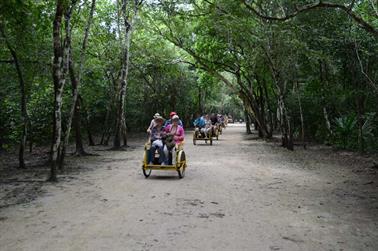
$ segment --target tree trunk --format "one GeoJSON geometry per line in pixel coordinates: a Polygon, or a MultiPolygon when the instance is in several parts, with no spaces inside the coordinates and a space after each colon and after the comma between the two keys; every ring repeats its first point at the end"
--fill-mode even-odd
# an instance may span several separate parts
{"type": "Polygon", "coordinates": [[[362,93],[356,96],[357,117],[358,131],[358,144],[359,150],[362,154],[365,150],[365,144],[363,134],[364,116],[364,104],[365,98],[362,93]]]}
{"type": "Polygon", "coordinates": [[[20,62],[19,62],[17,53],[16,52],[12,47],[7,37],[6,36],[4,28],[0,22],[0,33],[1,35],[4,39],[7,47],[11,54],[14,61],[15,66],[17,74],[19,80],[20,90],[20,104],[22,127],[22,133],[20,141],[19,154],[19,168],[24,169],[25,167],[24,153],[25,153],[27,137],[28,131],[27,132],[29,121],[29,119],[27,111],[26,103],[25,82],[24,77],[22,73],[20,62]]]}
{"type": "Polygon", "coordinates": [[[69,10],[66,16],[66,23],[65,27],[66,37],[65,46],[62,45],[62,41],[61,30],[63,13],[65,12],[64,0],[56,0],[56,10],[55,17],[53,23],[53,42],[54,54],[52,70],[53,75],[54,91],[54,107],[53,130],[53,142],[51,148],[51,168],[50,172],[49,181],[57,181],[57,174],[56,170],[58,163],[58,158],[60,150],[61,142],[61,135],[62,131],[61,124],[61,116],[62,98],[63,90],[65,83],[65,75],[67,71],[67,65],[69,54],[69,50],[67,38],[71,37],[70,36],[70,17],[71,13],[69,10]]]}
{"type": "Polygon", "coordinates": [[[246,133],[248,134],[252,134],[251,127],[251,125],[248,113],[244,108],[244,113],[246,125],[246,133]]]}
{"type": "Polygon", "coordinates": [[[81,101],[80,96],[77,100],[77,104],[75,110],[73,121],[75,132],[75,143],[76,147],[75,154],[78,156],[86,155],[87,154],[84,149],[81,132],[81,101]]]}
{"type": "Polygon", "coordinates": [[[110,105],[109,105],[106,110],[105,120],[104,123],[102,136],[100,141],[100,145],[103,145],[104,143],[105,136],[108,130],[108,126],[110,113],[110,105]]]}
{"type": "Polygon", "coordinates": [[[275,87],[277,91],[278,114],[281,134],[282,146],[290,150],[294,150],[293,133],[291,122],[286,106],[285,102],[286,84],[287,83],[284,78],[283,78],[279,68],[277,68],[269,50],[272,49],[266,49],[265,53],[269,62],[269,66],[275,87]]]}
{"type": "Polygon", "coordinates": [[[279,110],[280,124],[281,134],[282,146],[290,150],[293,150],[294,148],[293,135],[291,123],[289,115],[288,116],[283,96],[280,92],[279,95],[278,104],[279,110]]]}
{"type": "MultiPolygon", "coordinates": [[[[91,8],[90,13],[85,30],[82,46],[80,53],[79,71],[76,77],[72,55],[72,48],[70,48],[69,68],[70,76],[72,87],[72,102],[70,112],[68,118],[67,127],[63,144],[60,163],[60,168],[63,168],[65,152],[66,146],[68,145],[72,123],[74,119],[75,135],[81,137],[76,140],[76,155],[86,155],[82,141],[81,134],[80,129],[81,131],[80,106],[80,101],[78,100],[79,94],[79,89],[83,67],[85,59],[85,54],[90,28],[92,22],[93,16],[95,10],[96,0],[92,0],[91,8]]],[[[68,44],[71,45],[71,43],[68,44]]]]}
{"type": "Polygon", "coordinates": [[[245,108],[248,113],[253,117],[255,121],[255,125],[259,132],[259,137],[264,138],[268,138],[272,135],[269,135],[268,130],[265,119],[261,117],[261,114],[257,105],[253,97],[241,91],[239,94],[239,96],[242,100],[245,105],[245,108]]]}
{"type": "MultiPolygon", "coordinates": [[[[81,96],[79,96],[79,99],[81,107],[83,107],[85,122],[85,127],[87,132],[88,140],[88,144],[89,146],[93,146],[95,145],[90,128],[89,117],[87,108],[82,103],[83,101],[81,96]]],[[[77,141],[79,138],[82,143],[82,138],[80,134],[80,137],[77,138],[77,141]]],[[[81,116],[79,122],[80,123],[81,123],[81,116]]],[[[79,127],[77,128],[82,128],[80,127],[82,126],[78,125],[79,127]]],[[[77,144],[77,150],[78,148],[78,142],[77,144]]],[[[86,153],[84,152],[85,153],[83,154],[88,154],[86,153]]],[[[84,148],[83,150],[84,151],[84,148]]]]}
{"type": "Polygon", "coordinates": [[[304,119],[302,105],[300,96],[298,93],[298,102],[300,114],[301,126],[301,139],[304,149],[306,149],[305,136],[305,132],[304,119]]]}
{"type": "Polygon", "coordinates": [[[328,130],[331,136],[333,135],[333,130],[332,132],[331,124],[329,119],[327,110],[325,106],[323,108],[323,114],[325,121],[327,130],[328,130]]]}
{"type": "Polygon", "coordinates": [[[33,147],[33,142],[30,138],[29,143],[29,153],[32,153],[33,147]]]}
{"type": "Polygon", "coordinates": [[[126,119],[125,116],[125,107],[126,93],[128,81],[129,60],[130,54],[130,47],[134,20],[138,12],[139,4],[137,0],[134,0],[134,12],[132,17],[130,17],[130,11],[128,11],[128,7],[129,2],[126,0],[122,0],[122,12],[125,29],[125,41],[121,43],[123,46],[122,65],[120,77],[119,81],[120,85],[119,96],[117,107],[116,121],[115,126],[113,146],[114,149],[121,149],[121,136],[124,142],[123,141],[124,146],[127,145],[126,119]]]}

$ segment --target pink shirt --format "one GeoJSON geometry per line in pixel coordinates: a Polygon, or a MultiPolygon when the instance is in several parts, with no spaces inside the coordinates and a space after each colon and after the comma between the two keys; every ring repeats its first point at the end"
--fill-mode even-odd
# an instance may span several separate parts
{"type": "Polygon", "coordinates": [[[179,125],[177,125],[176,130],[177,131],[173,131],[176,129],[171,127],[173,127],[172,124],[170,124],[164,128],[164,131],[167,133],[174,133],[174,139],[176,144],[177,144],[181,143],[184,139],[185,134],[184,131],[183,127],[179,125]]]}

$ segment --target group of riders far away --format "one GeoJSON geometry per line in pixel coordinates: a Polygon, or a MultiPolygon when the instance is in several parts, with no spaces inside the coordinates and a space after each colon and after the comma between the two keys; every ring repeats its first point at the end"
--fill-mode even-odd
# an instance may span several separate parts
{"type": "MultiPolygon", "coordinates": [[[[170,119],[166,120],[158,113],[154,115],[147,130],[150,146],[148,157],[148,164],[153,164],[156,150],[159,152],[159,163],[162,165],[172,165],[172,160],[175,159],[175,151],[171,150],[176,149],[183,143],[185,134],[183,124],[176,112],[170,112],[170,119]]],[[[198,131],[202,133],[207,138],[210,132],[210,131],[214,129],[217,124],[223,124],[225,119],[223,115],[217,114],[205,114],[201,115],[198,115],[193,124],[198,131]]]]}
{"type": "Polygon", "coordinates": [[[219,114],[214,114],[214,113],[210,115],[206,114],[201,115],[203,116],[198,116],[193,123],[194,126],[196,131],[200,132],[206,138],[208,138],[210,133],[214,134],[215,127],[218,125],[223,125],[225,121],[225,117],[223,115],[219,114]]]}

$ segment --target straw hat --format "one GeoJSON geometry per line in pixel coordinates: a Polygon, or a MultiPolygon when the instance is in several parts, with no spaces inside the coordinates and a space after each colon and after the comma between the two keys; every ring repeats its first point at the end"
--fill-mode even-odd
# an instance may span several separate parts
{"type": "Polygon", "coordinates": [[[159,115],[155,117],[154,118],[157,123],[159,121],[164,122],[164,118],[162,116],[159,115]]]}

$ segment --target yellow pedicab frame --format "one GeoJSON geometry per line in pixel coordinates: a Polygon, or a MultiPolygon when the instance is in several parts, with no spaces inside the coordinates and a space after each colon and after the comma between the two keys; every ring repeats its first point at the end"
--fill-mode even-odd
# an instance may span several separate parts
{"type": "Polygon", "coordinates": [[[204,140],[207,145],[207,142],[208,140],[211,146],[213,143],[213,139],[212,130],[210,130],[209,135],[209,137],[199,137],[196,135],[201,135],[200,129],[199,131],[194,130],[193,135],[193,145],[196,145],[196,141],[200,140],[204,140]]]}
{"type": "Polygon", "coordinates": [[[151,145],[149,142],[145,144],[144,153],[143,163],[142,170],[145,177],[148,178],[153,170],[173,170],[178,172],[179,178],[183,178],[185,175],[185,170],[187,166],[186,156],[184,151],[183,149],[184,141],[175,146],[176,156],[176,160],[174,165],[164,165],[148,164],[148,150],[150,149],[151,145]]]}

